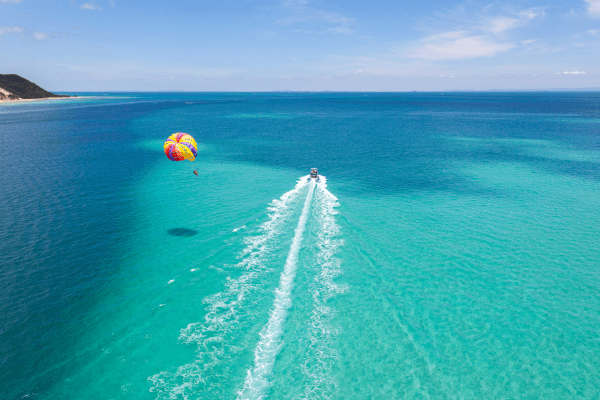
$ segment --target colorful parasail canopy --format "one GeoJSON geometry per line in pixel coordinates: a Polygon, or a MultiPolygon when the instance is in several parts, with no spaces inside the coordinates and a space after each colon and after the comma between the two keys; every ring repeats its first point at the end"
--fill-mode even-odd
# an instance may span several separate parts
{"type": "Polygon", "coordinates": [[[179,132],[171,135],[164,143],[164,150],[167,157],[173,161],[180,161],[187,160],[194,161],[197,154],[197,146],[196,142],[192,136],[186,133],[179,132]]]}

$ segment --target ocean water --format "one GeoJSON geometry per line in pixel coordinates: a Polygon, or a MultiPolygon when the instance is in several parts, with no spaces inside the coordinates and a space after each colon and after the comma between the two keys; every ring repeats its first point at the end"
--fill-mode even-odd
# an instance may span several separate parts
{"type": "Polygon", "coordinates": [[[600,93],[95,93],[93,98],[49,102],[0,105],[0,133],[4,149],[0,156],[0,374],[2,399],[67,399],[597,399],[600,392],[600,93]],[[178,130],[192,134],[198,143],[198,158],[193,162],[169,162],[162,150],[164,139],[178,130]],[[319,183],[305,181],[311,166],[327,177],[319,183]]]}

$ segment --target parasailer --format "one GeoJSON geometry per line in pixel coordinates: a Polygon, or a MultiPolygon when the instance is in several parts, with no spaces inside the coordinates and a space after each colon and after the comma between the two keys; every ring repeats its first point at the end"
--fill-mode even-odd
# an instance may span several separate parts
{"type": "MultiPolygon", "coordinates": [[[[164,143],[164,152],[169,159],[173,161],[180,161],[187,160],[194,161],[197,155],[197,146],[196,142],[192,136],[186,133],[180,132],[171,135],[164,143]]],[[[192,172],[198,177],[197,169],[192,172]]]]}

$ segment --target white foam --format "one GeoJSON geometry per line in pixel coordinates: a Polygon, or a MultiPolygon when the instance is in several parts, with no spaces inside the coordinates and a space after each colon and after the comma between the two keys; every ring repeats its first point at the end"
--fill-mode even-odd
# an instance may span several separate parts
{"type": "Polygon", "coordinates": [[[166,284],[170,284],[174,282],[176,280],[173,279],[171,280],[166,284]]]}
{"type": "Polygon", "coordinates": [[[259,341],[254,352],[254,368],[247,371],[246,379],[243,387],[238,394],[238,399],[262,399],[270,385],[270,378],[276,357],[282,345],[282,339],[284,324],[292,303],[291,294],[295,279],[298,256],[314,191],[315,185],[311,183],[295,232],[276,294],[267,324],[261,332],[259,341]]]}
{"type": "Polygon", "coordinates": [[[187,398],[191,394],[201,389],[207,378],[215,374],[215,369],[222,363],[227,363],[224,347],[234,348],[238,343],[230,343],[229,337],[239,323],[240,315],[252,307],[250,295],[258,290],[263,277],[269,270],[265,262],[274,247],[274,242],[288,218],[293,212],[293,204],[308,182],[306,177],[301,177],[294,189],[273,200],[268,208],[268,220],[259,227],[260,236],[245,238],[246,246],[239,256],[240,261],[233,267],[244,271],[236,280],[228,277],[223,291],[204,299],[208,311],[203,321],[192,323],[181,330],[179,340],[184,343],[197,345],[198,349],[195,360],[179,367],[174,372],[164,371],[148,378],[153,385],[150,391],[156,393],[159,398],[187,398]]]}
{"type": "Polygon", "coordinates": [[[246,228],[246,225],[244,225],[241,227],[233,229],[233,232],[238,232],[238,231],[246,228]]]}
{"type": "Polygon", "coordinates": [[[321,185],[316,193],[315,200],[317,210],[318,232],[316,242],[319,249],[312,263],[305,268],[314,271],[314,278],[308,289],[313,301],[313,308],[308,322],[306,360],[301,367],[302,372],[306,379],[303,399],[327,399],[336,397],[338,385],[331,373],[334,364],[339,357],[334,346],[338,333],[338,328],[332,323],[336,311],[327,305],[328,300],[346,291],[347,286],[338,284],[333,280],[341,273],[340,260],[335,257],[343,241],[339,238],[340,228],[335,219],[337,212],[334,208],[338,206],[337,198],[321,185]]]}
{"type": "Polygon", "coordinates": [[[323,188],[323,189],[327,187],[327,180],[326,176],[320,175],[319,176],[319,181],[318,183],[319,187],[323,188]]]}

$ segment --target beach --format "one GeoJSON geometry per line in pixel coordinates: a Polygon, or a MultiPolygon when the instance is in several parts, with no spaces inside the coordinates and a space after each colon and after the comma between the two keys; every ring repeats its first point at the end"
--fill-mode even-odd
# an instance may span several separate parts
{"type": "Polygon", "coordinates": [[[8,100],[10,99],[4,100],[0,99],[0,104],[14,104],[18,103],[39,102],[46,101],[67,100],[65,99],[72,100],[77,100],[84,99],[87,97],[83,96],[82,97],[76,96],[72,96],[74,97],[51,97],[32,99],[26,99],[8,100]]]}

